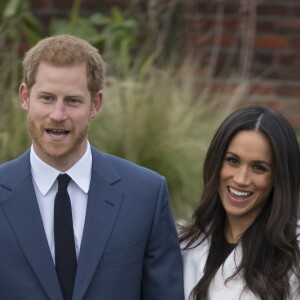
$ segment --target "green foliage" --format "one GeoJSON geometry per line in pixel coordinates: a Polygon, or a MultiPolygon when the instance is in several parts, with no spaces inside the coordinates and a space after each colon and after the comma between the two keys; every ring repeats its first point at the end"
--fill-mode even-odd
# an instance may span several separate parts
{"type": "Polygon", "coordinates": [[[31,43],[36,43],[40,39],[41,35],[41,26],[40,22],[36,19],[30,11],[28,1],[24,0],[0,0],[0,7],[3,7],[3,12],[0,17],[1,23],[1,29],[2,33],[5,32],[5,36],[11,40],[18,39],[23,36],[31,43]]]}
{"type": "Polygon", "coordinates": [[[110,77],[105,88],[104,104],[100,116],[93,121],[90,132],[90,139],[92,144],[106,152],[119,156],[156,171],[166,177],[172,202],[176,217],[184,217],[190,213],[193,205],[198,199],[200,191],[202,162],[209,139],[217,121],[217,115],[213,116],[209,111],[209,106],[202,106],[200,102],[192,101],[192,88],[188,78],[182,79],[174,78],[172,72],[161,73],[154,70],[141,80],[137,81],[135,75],[130,76],[125,80],[118,80],[110,77]]]}
{"type": "Polygon", "coordinates": [[[138,34],[138,24],[134,19],[128,18],[116,7],[112,7],[108,16],[101,13],[97,13],[85,18],[79,16],[80,6],[80,0],[75,0],[74,2],[68,19],[53,19],[50,24],[50,29],[51,35],[55,35],[65,33],[71,34],[85,39],[100,49],[103,54],[110,62],[110,69],[125,77],[129,72],[131,61],[131,52],[137,40],[138,34]]]}
{"type": "MultiPolygon", "coordinates": [[[[52,19],[49,34],[69,33],[86,39],[98,48],[108,62],[111,76],[107,80],[104,90],[105,98],[104,105],[99,117],[93,120],[89,138],[92,144],[106,152],[119,156],[156,171],[166,177],[176,218],[187,218],[200,194],[202,162],[210,139],[219,121],[231,108],[231,101],[222,102],[210,97],[206,91],[199,91],[197,84],[194,68],[181,61],[180,57],[173,57],[178,69],[170,68],[166,60],[161,58],[164,38],[158,38],[157,47],[150,47],[153,36],[144,39],[148,41],[136,48],[138,43],[140,24],[134,19],[116,8],[112,9],[108,15],[96,13],[87,19],[79,15],[81,0],[74,0],[68,20],[52,19]],[[155,67],[155,62],[160,59],[160,69],[155,67]]],[[[18,50],[24,36],[32,45],[41,37],[40,26],[30,12],[27,0],[0,0],[1,17],[0,30],[0,62],[0,95],[4,98],[0,102],[0,163],[14,158],[21,154],[30,144],[25,124],[26,114],[19,108],[16,90],[20,77],[20,59],[18,50]]],[[[175,46],[171,52],[177,53],[175,46]]]]}
{"type": "Polygon", "coordinates": [[[84,18],[79,16],[81,0],[74,0],[72,6],[68,19],[59,19],[53,18],[50,23],[50,35],[67,34],[71,34],[85,39],[89,42],[94,45],[99,46],[100,39],[99,34],[97,29],[91,21],[90,18],[84,18]]]}
{"type": "Polygon", "coordinates": [[[16,89],[21,77],[20,66],[20,59],[19,55],[23,40],[25,39],[31,43],[35,43],[40,37],[40,27],[39,23],[29,11],[28,2],[25,0],[0,0],[0,79],[0,106],[11,91],[16,89]]]}
{"type": "Polygon", "coordinates": [[[6,95],[10,98],[6,100],[8,101],[3,101],[0,112],[1,116],[0,121],[0,163],[10,160],[15,158],[25,151],[29,147],[30,143],[27,133],[25,117],[26,117],[25,113],[20,108],[18,99],[17,94],[11,93],[6,95]]]}
{"type": "Polygon", "coordinates": [[[113,67],[114,67],[115,71],[126,76],[128,75],[131,62],[131,52],[137,40],[138,25],[134,19],[126,19],[125,17],[119,9],[115,7],[111,8],[111,13],[108,17],[100,13],[95,14],[91,18],[91,22],[96,25],[101,26],[103,29],[100,35],[100,40],[105,44],[104,53],[108,54],[113,67]]]}

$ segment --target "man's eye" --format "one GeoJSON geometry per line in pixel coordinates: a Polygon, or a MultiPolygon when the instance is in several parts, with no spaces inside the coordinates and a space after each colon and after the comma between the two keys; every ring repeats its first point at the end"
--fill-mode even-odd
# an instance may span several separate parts
{"type": "Polygon", "coordinates": [[[67,103],[72,104],[76,104],[80,102],[79,99],[75,98],[68,98],[66,101],[67,103]]]}
{"type": "Polygon", "coordinates": [[[41,98],[42,100],[46,101],[50,101],[54,98],[52,96],[46,95],[42,95],[41,98]]]}

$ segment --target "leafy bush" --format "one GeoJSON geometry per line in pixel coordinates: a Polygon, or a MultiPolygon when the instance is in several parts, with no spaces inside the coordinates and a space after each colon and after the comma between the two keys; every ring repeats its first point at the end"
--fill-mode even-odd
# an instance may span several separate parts
{"type": "Polygon", "coordinates": [[[125,80],[119,80],[115,78],[108,78],[104,93],[104,104],[99,116],[92,122],[90,137],[92,144],[106,152],[125,158],[138,164],[154,170],[166,177],[174,210],[177,218],[184,217],[189,213],[199,194],[201,184],[200,175],[202,167],[202,161],[209,140],[218,120],[218,114],[213,114],[212,108],[209,104],[204,105],[199,101],[194,101],[192,96],[193,90],[191,82],[188,78],[175,77],[171,71],[160,72],[155,69],[146,76],[137,80],[135,75],[130,76],[125,80]]]}
{"type": "MultiPolygon", "coordinates": [[[[247,88],[247,81],[241,81],[228,100],[228,95],[215,95],[212,74],[216,65],[210,64],[208,69],[201,69],[201,57],[196,59],[194,54],[192,64],[182,61],[181,52],[175,47],[169,47],[172,59],[166,59],[162,54],[166,39],[165,30],[157,31],[155,25],[150,32],[159,34],[156,38],[151,36],[140,49],[136,49],[138,42],[137,29],[141,28],[131,17],[122,15],[121,11],[115,8],[106,16],[96,13],[88,19],[79,16],[80,0],[74,0],[69,18],[65,20],[51,20],[50,34],[69,33],[89,38],[90,42],[102,49],[109,66],[110,74],[105,85],[104,92],[105,96],[104,105],[100,114],[92,123],[89,138],[92,144],[106,152],[119,156],[156,171],[166,177],[176,218],[185,218],[189,216],[200,194],[202,162],[210,139],[217,125],[239,100],[247,88]],[[200,86],[199,76],[202,82],[200,86]]],[[[2,98],[0,102],[0,163],[14,158],[21,154],[30,144],[25,124],[25,113],[19,108],[16,91],[20,76],[20,59],[18,51],[23,35],[33,42],[41,34],[36,27],[37,22],[29,13],[26,6],[27,0],[0,0],[0,9],[3,2],[6,6],[0,25],[0,46],[4,45],[0,58],[0,92],[2,98]]],[[[168,12],[163,28],[167,28],[171,17],[168,12]]]]}
{"type": "Polygon", "coordinates": [[[19,155],[27,148],[29,147],[30,143],[27,132],[26,125],[26,118],[25,114],[21,109],[19,105],[18,97],[15,93],[5,94],[9,98],[1,103],[1,107],[0,130],[0,163],[16,158],[19,155]]]}

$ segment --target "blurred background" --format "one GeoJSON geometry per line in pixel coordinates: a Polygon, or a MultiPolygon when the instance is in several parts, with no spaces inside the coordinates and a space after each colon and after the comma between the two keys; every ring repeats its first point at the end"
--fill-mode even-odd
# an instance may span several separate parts
{"type": "Polygon", "coordinates": [[[201,175],[203,158],[213,133],[224,117],[237,107],[252,104],[262,104],[282,112],[291,122],[299,136],[300,128],[300,4],[297,0],[123,0],[0,0],[0,163],[15,158],[30,146],[25,123],[25,114],[18,106],[18,87],[21,81],[21,61],[25,52],[41,38],[62,33],[68,33],[84,38],[97,47],[107,63],[108,72],[104,90],[104,105],[100,114],[92,123],[89,139],[92,144],[103,151],[120,156],[156,171],[166,177],[176,220],[188,220],[199,198],[201,187],[201,175]]]}

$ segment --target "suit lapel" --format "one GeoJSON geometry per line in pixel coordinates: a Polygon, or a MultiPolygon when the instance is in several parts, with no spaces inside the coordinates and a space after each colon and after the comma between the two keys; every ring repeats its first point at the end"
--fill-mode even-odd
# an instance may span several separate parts
{"type": "Polygon", "coordinates": [[[46,237],[40,214],[32,181],[29,164],[29,151],[27,154],[16,161],[13,166],[12,171],[6,175],[4,182],[8,183],[7,185],[3,184],[1,188],[4,197],[1,196],[1,206],[22,249],[28,261],[44,289],[50,299],[60,300],[62,297],[53,262],[46,237]]]}
{"type": "MultiPolygon", "coordinates": [[[[29,151],[12,163],[8,170],[0,181],[0,204],[25,255],[28,261],[49,298],[55,300],[63,300],[53,261],[44,230],[34,189],[30,170],[29,155],[29,151]]],[[[106,157],[92,148],[93,160],[93,167],[86,216],[85,226],[83,234],[76,276],[73,297],[74,300],[83,299],[101,259],[107,242],[113,229],[123,197],[123,194],[114,188],[113,184],[120,180],[118,173],[106,157]]]]}
{"type": "Polygon", "coordinates": [[[107,242],[109,238],[116,220],[123,196],[123,194],[113,188],[112,183],[121,180],[114,169],[102,154],[97,154],[93,150],[93,168],[89,192],[87,209],[85,223],[77,269],[73,298],[75,300],[83,299],[86,291],[98,266],[107,242]],[[101,175],[99,174],[99,170],[102,170],[101,175]]]}

